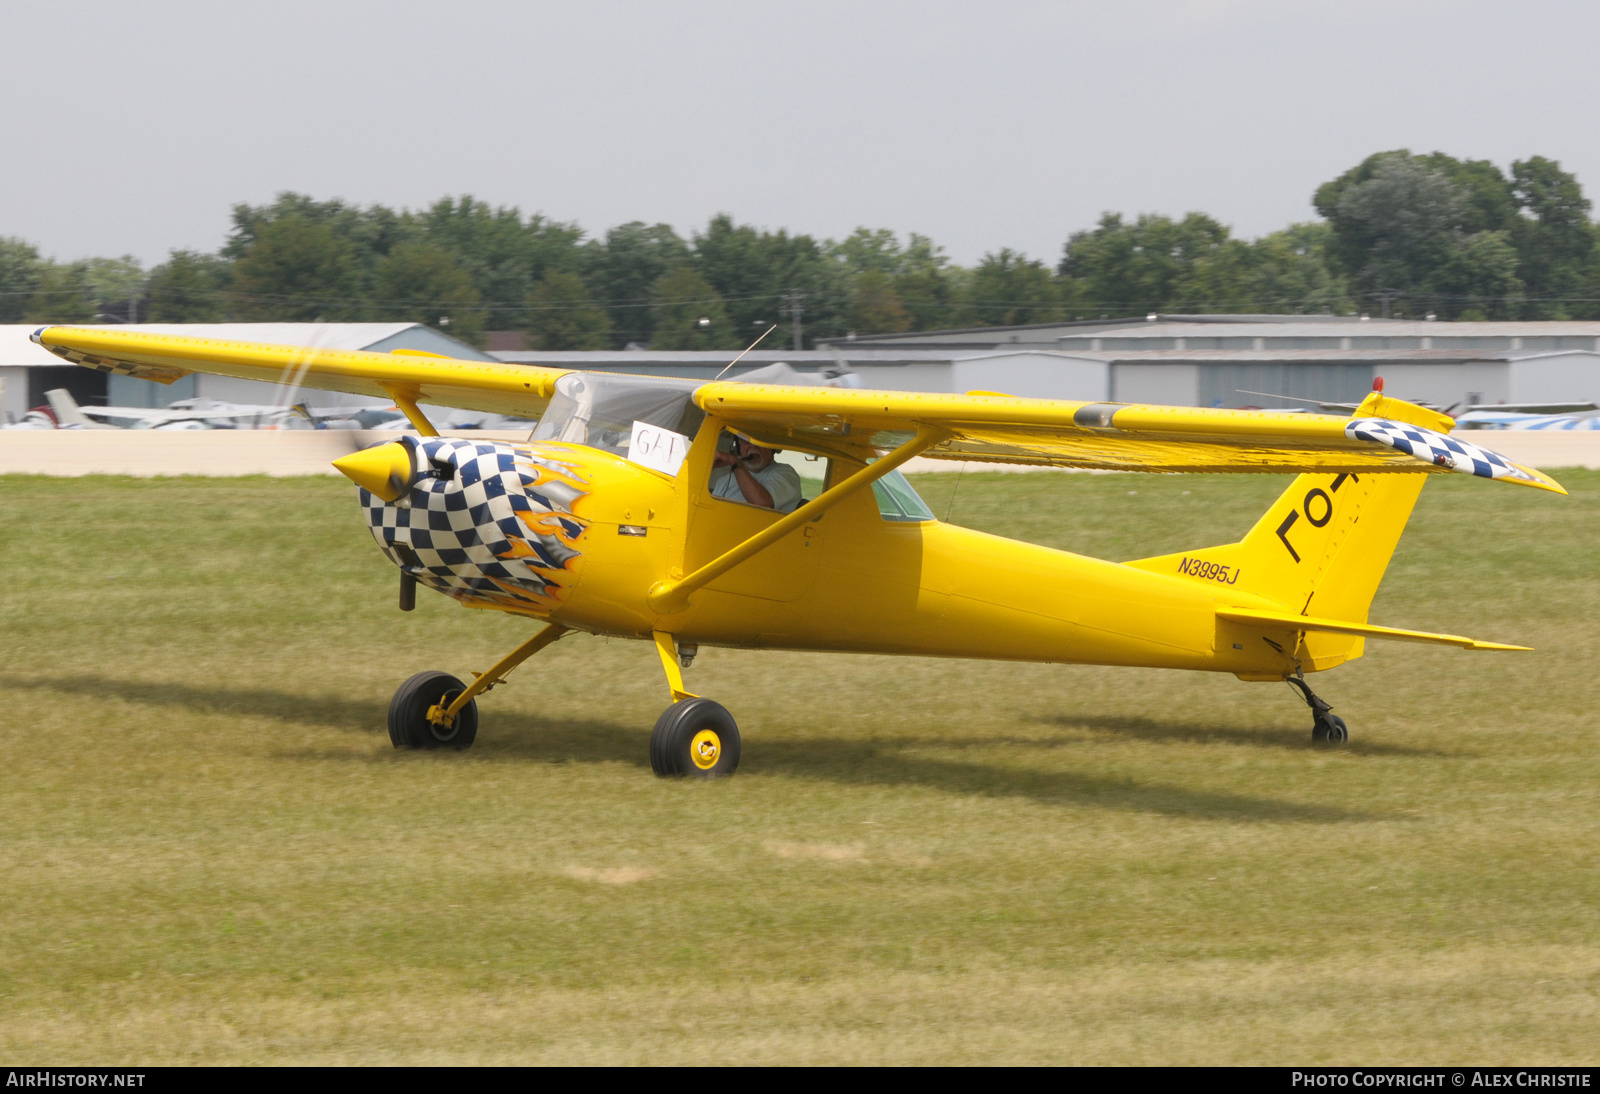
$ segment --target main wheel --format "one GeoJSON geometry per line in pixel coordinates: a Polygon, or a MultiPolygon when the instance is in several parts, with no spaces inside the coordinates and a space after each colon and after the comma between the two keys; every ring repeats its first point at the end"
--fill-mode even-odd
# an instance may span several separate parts
{"type": "Polygon", "coordinates": [[[464,750],[474,742],[478,724],[478,716],[475,699],[467,703],[457,715],[452,726],[444,727],[428,722],[427,713],[433,705],[447,705],[466,688],[464,684],[452,675],[437,670],[415,674],[403,683],[394,694],[388,713],[388,730],[395,749],[428,749],[449,748],[464,750]]]}
{"type": "Polygon", "coordinates": [[[675,703],[660,716],[651,735],[650,748],[651,765],[658,777],[683,776],[708,778],[731,775],[738,766],[741,748],[739,731],[730,713],[720,704],[705,698],[694,698],[675,703]]]}
{"type": "Polygon", "coordinates": [[[1326,741],[1332,743],[1341,743],[1348,740],[1348,733],[1346,723],[1340,716],[1325,713],[1318,716],[1315,722],[1312,735],[1314,741],[1326,741]]]}

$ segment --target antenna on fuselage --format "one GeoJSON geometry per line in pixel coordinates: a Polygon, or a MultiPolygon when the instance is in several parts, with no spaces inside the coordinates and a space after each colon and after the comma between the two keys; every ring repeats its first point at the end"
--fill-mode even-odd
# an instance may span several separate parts
{"type": "Polygon", "coordinates": [[[719,379],[741,359],[755,348],[755,346],[774,330],[776,329],[777,324],[773,324],[737,357],[726,366],[713,378],[713,382],[719,379]]]}

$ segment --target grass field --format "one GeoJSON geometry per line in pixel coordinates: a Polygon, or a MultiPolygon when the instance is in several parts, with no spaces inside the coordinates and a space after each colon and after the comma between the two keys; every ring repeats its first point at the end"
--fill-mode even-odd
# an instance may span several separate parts
{"type": "MultiPolygon", "coordinates": [[[[479,744],[467,754],[396,754],[383,729],[391,689],[415,670],[482,668],[526,635],[526,625],[423,594],[413,615],[395,611],[395,574],[364,534],[351,488],[341,480],[0,478],[0,680],[10,713],[0,725],[0,1058],[12,1064],[227,1062],[784,1062],[1593,1063],[1600,1018],[1600,633],[1600,473],[1560,472],[1571,498],[1448,476],[1430,481],[1373,611],[1373,621],[1535,645],[1537,654],[1487,654],[1383,642],[1315,683],[1352,727],[1348,747],[1312,746],[1307,710],[1287,687],[1193,673],[703,650],[688,685],[727,704],[745,731],[740,775],[711,785],[655,780],[646,736],[667,698],[653,650],[642,643],[568,638],[483,701],[479,744]]],[[[1121,559],[1236,539],[1283,486],[1280,478],[966,473],[917,481],[937,513],[1008,535],[1121,559]]]]}

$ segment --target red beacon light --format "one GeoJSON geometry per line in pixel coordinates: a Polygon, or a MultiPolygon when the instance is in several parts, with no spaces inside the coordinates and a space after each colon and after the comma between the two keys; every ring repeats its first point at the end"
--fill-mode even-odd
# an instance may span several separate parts
{"type": "Polygon", "coordinates": [[[1372,389],[1373,391],[1381,393],[1384,389],[1384,379],[1380,376],[1374,378],[1372,389]]]}

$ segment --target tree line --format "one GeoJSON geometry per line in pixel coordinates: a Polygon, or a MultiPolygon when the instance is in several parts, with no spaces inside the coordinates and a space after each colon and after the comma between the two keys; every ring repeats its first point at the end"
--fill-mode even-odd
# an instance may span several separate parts
{"type": "Polygon", "coordinates": [[[1600,319],[1600,234],[1577,178],[1543,156],[1514,162],[1508,174],[1490,162],[1400,150],[1375,154],[1317,189],[1313,203],[1321,219],[1243,241],[1210,215],[1104,214],[1094,228],[1071,235],[1055,267],[1004,247],[963,268],[926,236],[862,227],[840,241],[759,229],[721,213],[685,239],[671,225],[630,222],[591,238],[578,226],[460,196],[414,212],[283,193],[272,204],[234,206],[231,232],[215,254],[179,250],[148,271],[130,256],[55,262],[21,239],[0,237],[0,322],[404,321],[426,323],[481,346],[488,330],[521,330],[531,348],[573,350],[647,346],[659,349],[738,349],[775,323],[774,346],[792,345],[796,314],[807,346],[820,337],[1177,313],[1377,314],[1445,319],[1600,319]]]}

